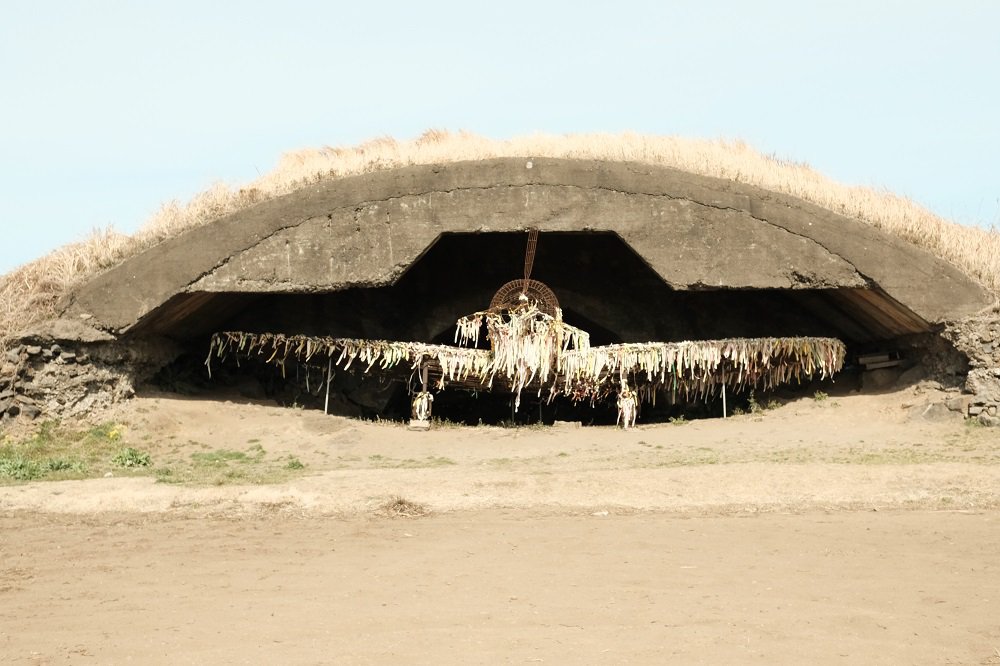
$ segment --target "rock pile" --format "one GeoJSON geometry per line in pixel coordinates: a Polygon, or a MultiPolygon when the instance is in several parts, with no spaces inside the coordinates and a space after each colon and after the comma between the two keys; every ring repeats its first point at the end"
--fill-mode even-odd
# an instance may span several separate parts
{"type": "Polygon", "coordinates": [[[970,367],[965,383],[965,392],[971,395],[967,409],[967,415],[980,421],[983,425],[1000,426],[1000,304],[981,314],[950,325],[945,329],[944,334],[954,345],[960,351],[968,357],[970,367]]]}
{"type": "Polygon", "coordinates": [[[121,355],[108,344],[68,346],[64,343],[33,344],[28,342],[15,345],[0,356],[0,421],[19,416],[34,419],[41,415],[48,417],[70,417],[108,406],[134,393],[128,364],[121,364],[121,355]]]}

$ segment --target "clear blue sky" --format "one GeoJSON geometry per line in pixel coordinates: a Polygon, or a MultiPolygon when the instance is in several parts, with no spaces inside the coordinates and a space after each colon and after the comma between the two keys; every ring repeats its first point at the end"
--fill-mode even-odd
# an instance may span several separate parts
{"type": "Polygon", "coordinates": [[[497,2],[171,1],[54,0],[40,3],[7,0],[0,12],[0,274],[105,225],[132,232],[166,200],[187,198],[216,181],[242,183],[271,168],[284,151],[310,146],[353,144],[380,134],[410,139],[428,128],[465,129],[499,139],[531,132],[620,131],[745,139],[761,151],[802,161],[843,182],[887,187],[963,224],[1000,225],[1000,3],[993,0],[730,0],[575,2],[497,2]]]}

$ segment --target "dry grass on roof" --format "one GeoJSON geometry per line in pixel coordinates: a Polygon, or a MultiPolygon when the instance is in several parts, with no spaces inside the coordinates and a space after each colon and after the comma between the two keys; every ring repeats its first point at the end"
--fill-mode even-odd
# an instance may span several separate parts
{"type": "Polygon", "coordinates": [[[429,131],[411,142],[382,137],[358,146],[301,150],[284,155],[275,169],[251,183],[235,189],[219,183],[186,203],[167,202],[133,237],[110,231],[95,232],[89,239],[59,249],[0,278],[0,344],[23,328],[53,315],[59,299],[80,283],[165,239],[261,201],[283,195],[313,182],[405,166],[502,157],[547,157],[630,161],[672,167],[704,175],[724,178],[796,196],[845,215],[859,219],[916,244],[945,259],[1000,294],[1000,232],[959,225],[939,217],[907,199],[885,191],[836,183],[803,164],[784,161],[759,153],[741,141],[705,140],[623,134],[533,135],[498,141],[464,132],[429,131]]]}

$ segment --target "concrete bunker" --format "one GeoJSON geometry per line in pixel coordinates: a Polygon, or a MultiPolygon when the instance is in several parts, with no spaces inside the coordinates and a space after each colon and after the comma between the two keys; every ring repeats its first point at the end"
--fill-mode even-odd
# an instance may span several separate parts
{"type": "MultiPolygon", "coordinates": [[[[195,292],[180,296],[131,330],[129,336],[168,338],[183,345],[184,355],[154,381],[196,385],[207,391],[235,385],[251,396],[265,396],[283,403],[324,409],[323,380],[317,368],[296,367],[294,373],[280,373],[263,363],[250,363],[247,368],[220,364],[214,386],[200,378],[209,336],[216,331],[281,332],[320,336],[453,343],[457,318],[482,307],[497,288],[518,272],[524,253],[525,232],[448,232],[440,237],[390,285],[305,294],[218,292],[195,292]]],[[[816,336],[835,337],[845,342],[853,359],[873,354],[887,354],[901,370],[925,361],[931,325],[880,291],[861,287],[722,289],[677,290],[669,285],[614,231],[541,233],[532,276],[551,287],[558,296],[566,322],[590,332],[592,344],[638,343],[653,340],[672,342],[707,339],[816,336]]],[[[455,389],[436,393],[435,416],[454,422],[548,422],[577,419],[588,423],[615,423],[615,411],[609,402],[577,405],[562,397],[550,402],[542,396],[528,394],[524,407],[513,411],[511,394],[455,389]]],[[[406,371],[387,377],[367,377],[356,371],[334,373],[334,411],[368,417],[405,419],[414,382],[406,371]]],[[[719,396],[706,400],[667,400],[642,408],[645,422],[681,417],[722,415],[719,396]]],[[[857,387],[861,369],[855,362],[838,379],[848,387],[857,387]]],[[[751,394],[731,395],[729,409],[749,409],[751,394]]],[[[819,382],[782,388],[785,396],[811,391],[819,382]]]]}
{"type": "MultiPolygon", "coordinates": [[[[520,274],[526,228],[541,231],[533,276],[558,293],[568,322],[590,331],[596,343],[670,341],[740,336],[831,336],[847,343],[849,364],[840,384],[854,387],[860,374],[859,358],[885,358],[895,369],[866,374],[868,387],[888,384],[907,367],[960,384],[967,369],[964,358],[938,334],[945,322],[965,316],[992,302],[985,289],[931,254],[865,224],[795,198],[728,181],[649,165],[578,160],[504,158],[446,165],[414,166],[319,183],[246,209],[162,243],[78,288],[65,305],[63,319],[83,320],[135,356],[135,383],[153,380],[168,388],[193,383],[212,333],[223,330],[378,338],[432,342],[450,339],[456,318],[485,306],[498,286],[520,274]]],[[[399,415],[400,387],[344,376],[336,388],[339,406],[370,417],[399,415]]],[[[501,420],[511,414],[503,398],[470,402],[454,395],[437,403],[435,415],[468,422],[501,420]]],[[[270,370],[242,368],[230,378],[251,394],[250,379],[265,378],[266,391],[286,403],[316,404],[311,377],[305,393],[270,370]]],[[[682,413],[722,413],[714,406],[670,405],[643,414],[654,421],[682,413]]],[[[578,418],[581,412],[565,410],[543,418],[578,418]]],[[[201,388],[213,392],[225,383],[218,378],[201,388]]]]}

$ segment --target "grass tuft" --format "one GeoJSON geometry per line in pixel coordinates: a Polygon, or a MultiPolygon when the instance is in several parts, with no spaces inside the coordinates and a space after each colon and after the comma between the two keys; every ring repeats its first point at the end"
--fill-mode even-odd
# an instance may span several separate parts
{"type": "MultiPolygon", "coordinates": [[[[76,429],[64,426],[56,421],[46,421],[27,439],[15,442],[8,434],[0,438],[0,482],[21,482],[48,479],[53,480],[79,478],[102,474],[114,467],[124,467],[115,462],[117,456],[123,454],[120,442],[124,429],[120,424],[108,423],[84,429],[76,429]]],[[[143,454],[136,452],[134,460],[138,461],[143,454]]]]}
{"type": "Polygon", "coordinates": [[[45,467],[37,461],[27,458],[22,455],[15,454],[15,455],[0,457],[0,477],[5,477],[17,481],[29,481],[41,478],[45,473],[45,467]]]}
{"type": "MultiPolygon", "coordinates": [[[[113,475],[151,476],[161,483],[200,485],[249,484],[264,484],[284,481],[300,473],[307,466],[294,456],[268,459],[262,446],[256,444],[243,451],[223,449],[212,450],[203,444],[189,441],[187,451],[201,445],[202,450],[182,453],[182,448],[177,447],[171,452],[157,454],[156,466],[150,453],[123,444],[124,427],[113,422],[76,430],[52,420],[41,424],[35,433],[27,439],[16,441],[8,435],[0,435],[0,485],[40,480],[57,480],[101,477],[112,471],[113,475]]],[[[432,466],[443,463],[430,461],[419,466],[432,466]]]]}
{"type": "Polygon", "coordinates": [[[376,513],[389,517],[398,518],[414,518],[428,515],[430,512],[429,508],[424,505],[411,501],[399,496],[394,496],[378,507],[376,513]]]}
{"type": "Polygon", "coordinates": [[[152,460],[149,454],[130,447],[126,447],[117,452],[112,458],[111,461],[115,466],[123,468],[130,468],[147,467],[152,464],[152,460]]]}

